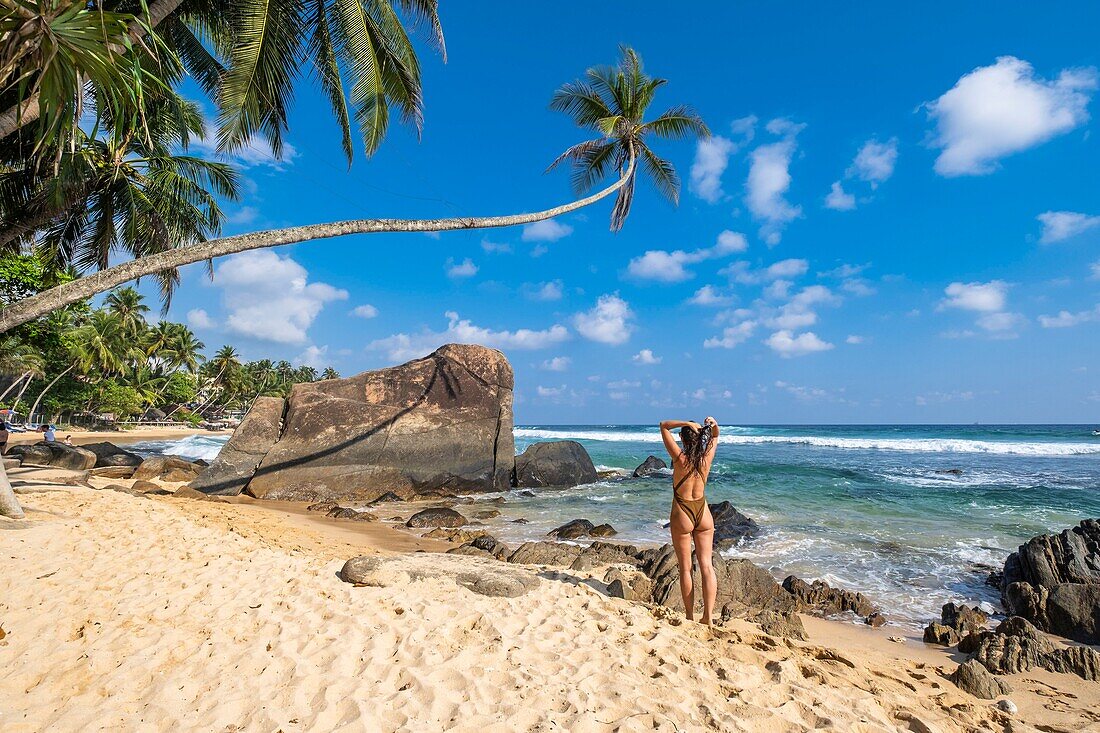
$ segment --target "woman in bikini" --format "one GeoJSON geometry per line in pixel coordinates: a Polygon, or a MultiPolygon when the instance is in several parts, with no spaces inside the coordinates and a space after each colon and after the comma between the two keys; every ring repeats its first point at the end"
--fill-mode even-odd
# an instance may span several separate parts
{"type": "Polygon", "coordinates": [[[679,569],[680,587],[688,620],[694,620],[694,592],[692,576],[692,543],[698,563],[703,594],[703,614],[700,622],[710,626],[717,590],[712,561],[714,523],[704,492],[716,449],[719,428],[713,417],[707,417],[702,426],[695,422],[671,420],[660,423],[662,439],[671,459],[673,471],[673,500],[670,519],[670,529],[679,569]],[[680,446],[670,431],[680,428],[680,446]]]}

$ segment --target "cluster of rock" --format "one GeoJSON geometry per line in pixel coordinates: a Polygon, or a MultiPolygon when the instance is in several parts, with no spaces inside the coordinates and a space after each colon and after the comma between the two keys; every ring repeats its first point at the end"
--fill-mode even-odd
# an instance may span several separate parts
{"type": "Polygon", "coordinates": [[[1008,557],[1001,582],[1002,601],[1008,616],[993,630],[988,629],[988,617],[980,610],[948,603],[943,607],[940,622],[929,624],[924,633],[924,641],[957,648],[969,658],[951,678],[962,688],[979,697],[990,699],[1007,691],[1008,686],[988,675],[1014,674],[1036,668],[1077,675],[1087,680],[1100,680],[1100,652],[1087,646],[1067,646],[1047,637],[1045,632],[1089,644],[1100,643],[1100,521],[1086,519],[1080,525],[1057,534],[1035,536],[1008,557]]]}
{"type": "Polygon", "coordinates": [[[120,479],[132,479],[138,483],[156,481],[171,483],[185,483],[194,481],[209,465],[203,460],[189,460],[174,456],[154,456],[146,458],[107,442],[73,446],[55,442],[40,442],[29,445],[16,445],[9,450],[8,457],[18,459],[22,464],[58,468],[85,473],[85,477],[120,479]]]}

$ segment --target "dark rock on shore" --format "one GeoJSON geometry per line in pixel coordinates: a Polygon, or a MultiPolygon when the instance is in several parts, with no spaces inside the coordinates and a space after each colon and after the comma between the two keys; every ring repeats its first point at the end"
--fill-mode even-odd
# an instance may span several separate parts
{"type": "Polygon", "coordinates": [[[1040,629],[1084,643],[1100,644],[1100,520],[1090,519],[1058,534],[1034,536],[1005,561],[1002,589],[1002,602],[1008,612],[1027,619],[1040,629]]]}
{"type": "Polygon", "coordinates": [[[573,520],[550,531],[547,536],[559,539],[577,539],[585,537],[608,537],[616,535],[617,531],[609,524],[594,525],[590,520],[581,518],[573,520]]]}
{"type": "Polygon", "coordinates": [[[348,507],[334,506],[326,512],[326,516],[337,519],[346,519],[356,521],[364,521],[371,522],[378,521],[378,517],[371,512],[361,511],[348,507]]]}
{"type": "Polygon", "coordinates": [[[138,467],[143,461],[141,456],[121,448],[109,442],[98,442],[79,446],[83,449],[96,454],[96,462],[93,468],[116,467],[138,467]]]}
{"type": "Polygon", "coordinates": [[[239,495],[249,483],[260,463],[279,438],[285,405],[285,399],[261,396],[256,398],[248,412],[213,462],[191,483],[191,487],[208,494],[225,495],[239,495]]]}
{"type": "Polygon", "coordinates": [[[593,537],[611,537],[617,535],[618,533],[613,526],[607,523],[602,524],[594,527],[589,531],[589,535],[593,537]]]}
{"type": "Polygon", "coordinates": [[[760,533],[760,527],[756,522],[739,511],[727,500],[716,504],[710,504],[709,507],[715,524],[714,548],[719,551],[733,547],[742,541],[754,538],[760,533]]]}
{"type": "Polygon", "coordinates": [[[965,652],[976,647],[978,636],[987,628],[988,616],[979,609],[947,602],[941,609],[941,621],[929,624],[924,631],[923,640],[927,643],[950,647],[960,644],[960,650],[965,652]]]}
{"type": "Polygon", "coordinates": [[[416,513],[406,522],[406,526],[410,528],[451,527],[460,527],[469,523],[466,517],[453,509],[444,507],[426,509],[416,513]]]}
{"type": "Polygon", "coordinates": [[[663,460],[650,454],[633,472],[632,476],[635,478],[643,477],[667,468],[667,464],[663,460]]]}
{"type": "Polygon", "coordinates": [[[958,476],[963,474],[963,470],[958,468],[953,468],[949,469],[937,470],[934,473],[958,476]]]}
{"type": "Polygon", "coordinates": [[[400,502],[405,501],[399,496],[392,491],[388,491],[369,502],[369,505],[374,505],[384,503],[400,502]]]}
{"type": "Polygon", "coordinates": [[[136,469],[131,466],[120,465],[118,466],[107,466],[90,469],[88,473],[90,477],[116,479],[127,479],[131,478],[136,469]]]}
{"type": "Polygon", "coordinates": [[[983,632],[972,658],[995,674],[1013,674],[1039,668],[1061,673],[1073,673],[1087,680],[1100,680],[1100,652],[1085,646],[1063,646],[1043,637],[1038,629],[1027,620],[1017,615],[1004,620],[994,632],[983,632]]]}
{"type": "Polygon", "coordinates": [[[484,510],[478,511],[474,513],[474,518],[479,519],[491,519],[500,516],[500,511],[495,509],[488,510],[484,510]]]}
{"type": "Polygon", "coordinates": [[[580,554],[582,547],[553,542],[540,541],[524,543],[508,557],[508,562],[518,564],[570,566],[580,554]]]}
{"type": "Polygon", "coordinates": [[[94,467],[97,459],[95,453],[78,446],[68,446],[62,443],[55,442],[49,443],[44,441],[30,445],[17,445],[8,449],[8,455],[19,458],[24,466],[29,464],[59,468],[78,471],[84,471],[94,467]]]}
{"type": "Polygon", "coordinates": [[[143,460],[133,473],[132,478],[139,480],[156,480],[168,482],[190,482],[197,477],[202,468],[187,460],[174,456],[153,456],[143,460]]]}
{"type": "Polygon", "coordinates": [[[874,605],[862,593],[833,588],[823,581],[818,580],[809,583],[795,576],[788,576],[783,582],[782,587],[796,599],[799,605],[799,610],[810,612],[827,617],[847,612],[851,612],[858,616],[867,617],[876,611],[874,605]]]}
{"type": "Polygon", "coordinates": [[[975,660],[968,660],[957,668],[950,678],[960,689],[982,699],[994,699],[999,696],[1011,693],[1012,689],[1008,683],[994,676],[980,663],[975,660]]]}
{"type": "Polygon", "coordinates": [[[426,357],[398,366],[349,377],[295,385],[290,392],[280,437],[264,457],[245,491],[258,498],[318,501],[348,499],[371,501],[390,491],[406,498],[440,490],[450,494],[477,491],[507,491],[515,459],[512,426],[513,371],[502,353],[475,345],[449,344],[426,357]]]}
{"type": "Polygon", "coordinates": [[[326,501],[322,501],[310,505],[306,507],[306,511],[319,512],[327,512],[338,506],[337,502],[326,501]]]}
{"type": "Polygon", "coordinates": [[[598,478],[595,468],[588,453],[579,442],[567,441],[544,442],[531,444],[521,455],[515,457],[514,485],[518,487],[534,487],[565,488],[595,482],[598,478]]]}

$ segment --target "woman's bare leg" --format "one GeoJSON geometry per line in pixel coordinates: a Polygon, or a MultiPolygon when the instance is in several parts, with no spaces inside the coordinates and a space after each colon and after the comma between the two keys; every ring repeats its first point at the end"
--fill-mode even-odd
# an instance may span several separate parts
{"type": "Polygon", "coordinates": [[[717,592],[716,579],[712,562],[713,540],[714,532],[713,525],[709,529],[699,530],[693,533],[697,561],[699,566],[703,597],[703,615],[700,623],[710,625],[717,592]]]}
{"type": "Polygon", "coordinates": [[[694,597],[692,575],[692,536],[690,532],[677,531],[675,516],[672,521],[672,539],[677,558],[680,582],[680,587],[687,619],[692,621],[694,617],[694,597]]]}

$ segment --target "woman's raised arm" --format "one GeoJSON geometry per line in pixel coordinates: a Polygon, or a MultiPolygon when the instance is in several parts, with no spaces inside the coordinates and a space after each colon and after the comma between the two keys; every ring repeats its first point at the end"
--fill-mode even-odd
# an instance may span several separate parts
{"type": "Polygon", "coordinates": [[[665,448],[673,462],[682,452],[675,438],[670,431],[674,429],[690,426],[698,430],[700,426],[692,421],[672,420],[668,420],[660,422],[661,435],[665,448]]]}

